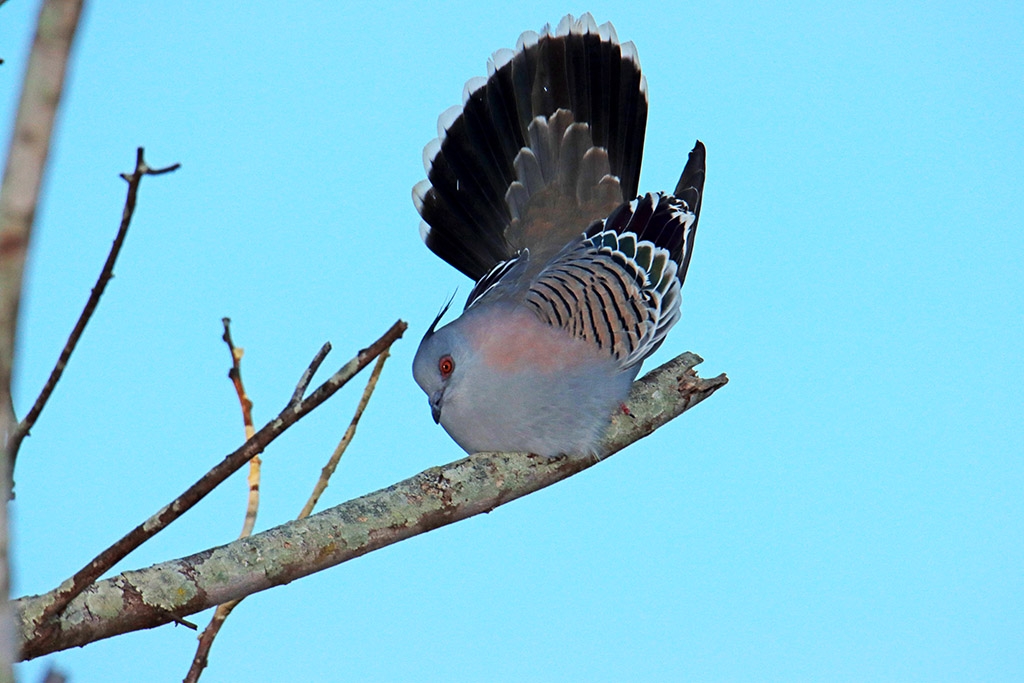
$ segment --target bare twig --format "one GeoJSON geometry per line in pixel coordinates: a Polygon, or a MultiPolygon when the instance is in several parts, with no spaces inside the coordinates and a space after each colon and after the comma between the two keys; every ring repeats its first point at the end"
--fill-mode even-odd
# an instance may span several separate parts
{"type": "Polygon", "coordinates": [[[0,410],[8,415],[8,429],[15,424],[10,388],[17,320],[25,262],[50,147],[50,142],[57,111],[62,95],[67,62],[81,11],[81,0],[46,0],[40,10],[35,35],[28,61],[0,191],[0,393],[0,410]]]}
{"type": "MultiPolygon", "coordinates": [[[[385,362],[390,352],[386,350],[379,355],[350,424],[321,474],[308,501],[298,515],[297,519],[308,517],[333,474],[341,457],[351,442],[360,419],[375,388],[385,362]]],[[[202,672],[208,664],[209,653],[213,643],[226,619],[244,598],[239,598],[217,606],[211,621],[200,636],[197,650],[183,683],[197,683],[202,672]]],[[[319,365],[315,359],[308,372],[311,376],[316,370],[315,366],[319,365]]],[[[296,394],[300,399],[304,389],[301,382],[296,394]]],[[[326,354],[325,348],[329,350],[328,344],[321,350],[326,354]]]]}
{"type": "MultiPolygon", "coordinates": [[[[241,375],[241,368],[240,363],[245,350],[235,346],[232,339],[230,329],[230,319],[225,316],[222,320],[224,331],[222,338],[228,346],[232,359],[232,366],[229,372],[229,378],[232,382],[241,405],[243,421],[245,440],[251,439],[255,432],[252,416],[252,409],[253,405],[245,390],[241,375]]],[[[250,535],[255,525],[259,506],[261,459],[256,454],[249,462],[250,467],[247,480],[248,488],[247,507],[240,538],[250,535]]]]}
{"type": "Polygon", "coordinates": [[[353,439],[359,421],[375,388],[385,362],[390,353],[386,351],[379,356],[349,425],[327,463],[322,469],[321,475],[315,485],[312,493],[300,512],[297,518],[302,519],[310,515],[318,502],[337,466],[342,456],[353,439]]]}
{"type": "MultiPolygon", "coordinates": [[[[411,478],[308,517],[188,557],[121,574],[93,585],[67,608],[54,637],[47,638],[39,630],[39,617],[57,593],[21,598],[15,602],[21,621],[22,656],[28,659],[123,633],[168,623],[167,612],[183,616],[278,585],[286,583],[422,533],[482,513],[578,473],[598,462],[591,457],[549,459],[525,454],[479,453],[441,467],[433,467],[411,478]]],[[[619,413],[613,420],[600,446],[604,458],[645,436],[714,393],[728,381],[724,375],[710,379],[698,378],[692,369],[701,359],[689,352],[656,369],[634,384],[628,403],[631,417],[619,413]]]]}
{"type": "Polygon", "coordinates": [[[230,330],[231,318],[223,317],[222,322],[224,330],[222,339],[228,347],[232,360],[232,365],[228,375],[232,382],[240,402],[246,439],[251,438],[254,432],[253,422],[251,413],[253,405],[246,392],[241,377],[241,371],[240,362],[244,355],[244,349],[234,345],[230,330]]]}
{"type": "Polygon", "coordinates": [[[197,649],[189,669],[182,683],[196,683],[208,664],[210,650],[215,639],[228,616],[232,613],[233,609],[241,602],[243,598],[240,598],[218,605],[210,622],[198,638],[199,642],[197,649]]]}
{"type": "Polygon", "coordinates": [[[199,630],[196,624],[183,618],[177,616],[173,614],[168,614],[170,621],[176,624],[184,627],[194,631],[199,630]]]}
{"type": "Polygon", "coordinates": [[[32,407],[13,432],[10,438],[12,467],[23,439],[30,432],[60,379],[69,359],[95,310],[104,291],[113,274],[113,269],[122,247],[136,206],[138,189],[143,177],[147,175],[158,175],[177,170],[181,164],[176,164],[160,169],[151,169],[144,160],[144,149],[140,146],[137,150],[135,170],[130,174],[120,174],[129,183],[120,226],[104,265],[85,305],[48,379],[32,407]]]}
{"type": "Polygon", "coordinates": [[[44,641],[59,639],[61,624],[56,618],[73,599],[129,553],[178,518],[253,457],[261,452],[286,429],[324,402],[403,334],[408,325],[400,319],[381,338],[359,353],[303,400],[287,407],[238,449],[226,457],[177,498],[101,553],[60,587],[37,621],[39,638],[44,641]]]}
{"type": "MultiPolygon", "coordinates": [[[[236,600],[217,606],[210,622],[199,636],[197,650],[183,683],[193,683],[198,680],[203,669],[207,666],[209,651],[215,638],[224,622],[240,600],[236,600]]],[[[221,320],[224,326],[223,339],[228,346],[232,356],[232,367],[229,374],[241,403],[246,439],[252,438],[254,432],[251,411],[253,405],[246,392],[242,381],[240,363],[245,350],[234,346],[230,330],[230,319],[226,317],[221,320]]],[[[261,459],[255,455],[250,462],[250,469],[248,481],[248,501],[245,519],[239,539],[251,535],[258,513],[261,459]]],[[[311,379],[316,367],[322,363],[330,346],[328,342],[321,349],[300,379],[297,399],[293,396],[293,402],[300,400],[311,379]]]]}
{"type": "Polygon", "coordinates": [[[311,362],[309,366],[302,376],[293,393],[290,404],[296,404],[301,400],[307,389],[313,377],[332,348],[330,342],[326,342],[311,362]]]}

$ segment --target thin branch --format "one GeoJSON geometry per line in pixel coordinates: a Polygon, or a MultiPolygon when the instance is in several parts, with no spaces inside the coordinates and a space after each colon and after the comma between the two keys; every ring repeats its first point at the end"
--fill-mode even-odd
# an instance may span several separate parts
{"type": "MultiPolygon", "coordinates": [[[[242,411],[245,440],[251,439],[255,432],[252,416],[252,410],[253,404],[245,390],[241,375],[241,360],[244,354],[244,349],[235,346],[232,339],[230,329],[230,319],[225,316],[222,320],[224,331],[222,338],[228,346],[232,359],[232,366],[228,374],[236,391],[242,411]]],[[[259,506],[261,460],[257,454],[249,462],[250,468],[247,480],[248,486],[247,507],[240,538],[250,535],[255,525],[259,506]]]]}
{"type": "Polygon", "coordinates": [[[241,369],[240,362],[244,355],[244,349],[235,346],[231,335],[230,326],[231,322],[230,318],[224,317],[222,323],[224,330],[222,339],[228,347],[232,360],[232,366],[229,370],[229,378],[232,382],[240,402],[246,439],[250,438],[254,432],[254,428],[251,411],[253,406],[252,402],[248,397],[241,378],[241,369]]]}
{"type": "MultiPolygon", "coordinates": [[[[218,605],[210,622],[199,636],[197,650],[183,683],[195,683],[207,665],[209,651],[222,625],[240,600],[237,600],[218,605]]],[[[244,350],[234,345],[230,330],[230,319],[226,317],[222,319],[224,328],[223,339],[228,346],[232,357],[232,367],[229,374],[241,404],[246,439],[252,438],[254,432],[251,411],[253,405],[245,390],[241,375],[241,360],[244,354],[244,350]]],[[[250,536],[255,525],[259,503],[261,459],[255,455],[250,461],[247,507],[244,523],[239,538],[250,536]]],[[[323,361],[330,346],[328,342],[321,349],[300,379],[297,399],[293,396],[292,402],[300,400],[315,371],[314,366],[318,367],[323,361]]]]}
{"type": "Polygon", "coordinates": [[[15,423],[10,391],[17,323],[25,262],[49,152],[52,133],[63,90],[68,58],[81,13],[82,0],[46,0],[41,6],[34,39],[29,56],[0,191],[0,394],[0,411],[7,413],[9,430],[15,423]]]}
{"type": "Polygon", "coordinates": [[[317,354],[301,377],[293,393],[290,404],[296,404],[301,400],[307,389],[313,377],[332,348],[330,342],[326,342],[317,354]]]}
{"type": "MultiPolygon", "coordinates": [[[[589,457],[551,459],[524,454],[479,453],[441,467],[433,467],[407,480],[311,516],[188,557],[121,574],[90,587],[72,603],[57,625],[40,630],[40,617],[56,597],[55,593],[16,600],[21,622],[22,656],[28,659],[131,631],[167,623],[167,612],[183,616],[278,585],[283,584],[422,533],[490,510],[582,471],[598,461],[589,457]]],[[[689,352],[655,370],[634,384],[628,404],[629,412],[615,415],[600,447],[604,458],[645,436],[714,393],[728,381],[724,375],[709,380],[697,377],[692,368],[701,360],[689,352]]]]}
{"type": "MultiPolygon", "coordinates": [[[[326,487],[338,464],[341,457],[354,437],[357,425],[372,395],[386,360],[390,352],[386,350],[378,356],[377,360],[349,426],[323,469],[319,478],[309,499],[296,519],[303,519],[309,516],[326,487]]],[[[244,598],[242,597],[217,606],[209,624],[200,636],[197,650],[183,683],[196,683],[208,664],[209,653],[213,643],[226,619],[244,598]]],[[[311,364],[310,375],[316,371],[311,364]]],[[[297,394],[301,399],[301,391],[297,394]]]]}
{"type": "MultiPolygon", "coordinates": [[[[178,518],[253,457],[261,452],[286,429],[324,402],[403,334],[408,325],[399,319],[381,338],[359,353],[303,400],[296,404],[290,404],[243,445],[225,458],[176,499],[101,553],[72,577],[62,584],[37,620],[37,632],[42,642],[60,638],[61,623],[55,619],[72,600],[129,553],[178,518]]],[[[230,598],[213,603],[227,602],[230,598]]]]}
{"type": "Polygon", "coordinates": [[[385,362],[390,354],[386,351],[379,356],[349,425],[326,465],[322,469],[321,474],[315,485],[312,493],[300,512],[297,519],[302,519],[310,515],[318,502],[320,497],[327,487],[330,479],[336,469],[341,458],[354,437],[358,424],[375,388],[385,362]]]}
{"type": "Polygon", "coordinates": [[[182,683],[197,683],[203,671],[208,666],[209,653],[213,643],[225,621],[237,605],[241,602],[243,598],[240,598],[218,605],[210,622],[198,638],[199,644],[189,669],[182,683]]]}
{"type": "Polygon", "coordinates": [[[121,174],[128,184],[128,188],[120,226],[104,265],[85,305],[48,379],[32,407],[12,433],[10,443],[12,466],[24,437],[28,435],[53,392],[73,352],[98,304],[100,299],[113,275],[113,269],[126,237],[136,205],[138,191],[142,178],[147,175],[159,175],[176,170],[181,166],[177,163],[161,169],[151,169],[144,160],[144,149],[140,146],[137,150],[135,170],[130,174],[121,174]]]}
{"type": "Polygon", "coordinates": [[[168,614],[169,619],[171,622],[189,629],[190,630],[197,631],[198,629],[197,625],[193,622],[187,620],[183,618],[177,616],[173,614],[168,614]]]}

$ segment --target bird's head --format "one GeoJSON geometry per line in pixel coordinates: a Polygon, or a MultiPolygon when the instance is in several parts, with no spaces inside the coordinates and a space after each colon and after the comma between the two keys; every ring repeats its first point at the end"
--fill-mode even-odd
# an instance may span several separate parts
{"type": "Polygon", "coordinates": [[[464,373],[463,363],[468,357],[468,345],[458,320],[439,329],[434,329],[451,304],[450,300],[439,313],[429,327],[420,344],[413,362],[413,374],[416,382],[427,395],[434,421],[440,423],[446,394],[453,393],[464,373]]]}

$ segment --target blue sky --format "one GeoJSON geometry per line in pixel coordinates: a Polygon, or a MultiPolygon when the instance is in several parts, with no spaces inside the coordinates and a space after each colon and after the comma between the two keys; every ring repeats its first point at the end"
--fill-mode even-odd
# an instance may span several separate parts
{"type": "MultiPolygon", "coordinates": [[[[462,455],[436,424],[409,370],[419,338],[449,292],[471,284],[420,244],[410,193],[438,118],[497,48],[513,46],[520,32],[586,9],[637,45],[652,99],[640,190],[672,189],[696,137],[709,148],[706,195],[680,323],[648,367],[689,349],[705,357],[704,376],[727,372],[732,382],[710,400],[597,468],[503,508],[247,599],[222,630],[203,680],[1024,680],[1024,291],[1021,210],[1024,203],[1024,6],[1019,3],[650,3],[630,8],[604,1],[578,8],[550,2],[347,5],[335,3],[90,3],[81,27],[31,255],[15,391],[20,414],[28,409],[82,307],[117,228],[136,145],[153,166],[182,163],[177,174],[144,180],[135,221],[112,282],[63,380],[18,459],[15,517],[15,595],[47,591],[181,491],[240,442],[242,431],[219,320],[230,315],[257,423],[276,415],[320,344],[335,344],[325,368],[336,368],[400,317],[411,324],[321,505],[331,506],[462,455]]],[[[260,530],[295,517],[362,391],[358,381],[274,443],[265,456],[260,530]]],[[[195,648],[191,631],[166,627],[101,642],[19,666],[21,680],[36,680],[51,662],[79,681],[182,679],[195,648]]],[[[120,566],[132,569],[230,541],[241,526],[245,476],[240,474],[120,566]]],[[[0,121],[9,128],[37,2],[10,0],[0,10],[0,121]]]]}

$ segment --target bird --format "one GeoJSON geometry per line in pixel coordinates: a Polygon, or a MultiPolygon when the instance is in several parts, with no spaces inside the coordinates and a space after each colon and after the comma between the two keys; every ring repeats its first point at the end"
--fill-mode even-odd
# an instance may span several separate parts
{"type": "Polygon", "coordinates": [[[674,191],[637,194],[648,110],[647,83],[633,42],[620,42],[611,22],[598,26],[589,12],[577,18],[567,14],[555,27],[521,33],[514,49],[499,49],[487,62],[487,77],[470,78],[463,90],[462,103],[440,114],[437,137],[424,147],[423,157],[427,178],[413,187],[413,202],[421,218],[420,236],[432,252],[475,281],[460,317],[438,328],[452,301],[444,305],[427,330],[413,360],[413,377],[427,396],[432,416],[465,452],[526,452],[545,457],[600,456],[600,442],[616,411],[627,411],[624,402],[644,360],[660,346],[680,315],[681,289],[692,254],[705,178],[706,147],[697,139],[674,191]]]}

